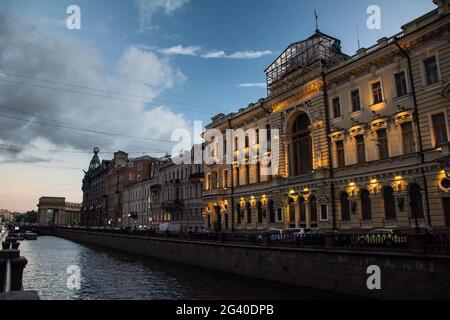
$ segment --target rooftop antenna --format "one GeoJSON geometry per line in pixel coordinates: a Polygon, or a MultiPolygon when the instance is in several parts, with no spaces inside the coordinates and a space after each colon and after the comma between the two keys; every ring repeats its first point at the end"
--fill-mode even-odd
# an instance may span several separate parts
{"type": "Polygon", "coordinates": [[[358,46],[358,50],[361,49],[360,40],[359,25],[356,26],[357,30],[357,38],[358,46]]]}
{"type": "Polygon", "coordinates": [[[317,14],[317,10],[314,10],[315,17],[316,27],[316,32],[319,32],[318,19],[319,18],[317,14]]]}

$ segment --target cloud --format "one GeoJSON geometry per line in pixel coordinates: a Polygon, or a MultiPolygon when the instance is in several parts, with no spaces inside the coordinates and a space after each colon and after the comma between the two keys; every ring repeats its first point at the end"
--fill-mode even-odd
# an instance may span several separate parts
{"type": "Polygon", "coordinates": [[[218,59],[216,58],[238,59],[255,59],[274,54],[273,53],[273,52],[269,50],[261,51],[240,51],[232,53],[228,55],[223,51],[219,50],[213,50],[207,52],[202,55],[203,58],[214,59],[212,58],[218,59]]]}
{"type": "Polygon", "coordinates": [[[241,84],[237,85],[242,88],[266,88],[266,83],[243,83],[241,84]]]}
{"type": "Polygon", "coordinates": [[[179,55],[198,56],[202,58],[209,59],[255,59],[274,54],[271,50],[258,51],[249,50],[245,51],[239,51],[229,54],[228,54],[223,50],[205,50],[201,47],[192,45],[188,46],[178,45],[170,48],[160,49],[159,48],[158,52],[168,55],[179,55]]]}
{"type": "Polygon", "coordinates": [[[227,57],[224,51],[212,50],[214,51],[209,51],[203,54],[202,57],[205,58],[209,59],[212,58],[225,58],[227,57]]]}
{"type": "Polygon", "coordinates": [[[190,123],[184,116],[164,106],[151,107],[149,103],[155,104],[154,99],[165,91],[176,87],[184,82],[186,78],[179,69],[175,67],[167,57],[160,57],[154,52],[135,46],[127,47],[119,58],[115,67],[105,67],[102,57],[94,53],[92,49],[80,43],[62,39],[50,38],[33,27],[26,27],[15,19],[10,19],[0,13],[0,46],[2,50],[0,57],[0,71],[40,79],[48,79],[62,84],[51,84],[7,75],[0,73],[0,144],[16,146],[9,151],[0,149],[0,161],[6,162],[21,159],[26,162],[39,161],[43,159],[51,160],[53,155],[39,152],[39,148],[43,149],[56,148],[80,150],[91,150],[95,145],[104,150],[171,150],[170,144],[151,139],[170,140],[171,133],[177,128],[191,128],[190,123]],[[126,101],[83,94],[75,94],[63,90],[74,90],[86,93],[99,93],[63,84],[70,84],[108,91],[125,92],[134,98],[126,101]],[[78,128],[108,132],[147,139],[136,139],[91,133],[83,130],[70,130],[62,128],[64,124],[78,128]],[[34,145],[33,157],[27,157],[25,152],[34,145]],[[65,58],[83,56],[82,63],[65,58]],[[48,50],[42,50],[25,45],[25,43],[35,44],[48,50]],[[113,72],[105,72],[91,66],[101,66],[113,72]],[[43,88],[43,86],[56,88],[60,90],[43,88]],[[20,39],[19,43],[9,39],[20,39]],[[24,149],[16,149],[20,145],[24,149]]]}
{"type": "Polygon", "coordinates": [[[188,2],[188,0],[135,0],[135,5],[138,11],[138,20],[141,32],[148,30],[153,28],[152,24],[153,16],[157,13],[162,11],[166,14],[171,14],[178,9],[188,2]]]}
{"type": "Polygon", "coordinates": [[[264,50],[266,51],[244,51],[236,52],[230,55],[229,58],[234,59],[255,59],[270,55],[274,54],[273,53],[273,52],[269,50],[264,50]]]}
{"type": "Polygon", "coordinates": [[[159,52],[168,55],[179,55],[196,56],[197,54],[201,49],[201,47],[197,46],[191,46],[183,47],[182,45],[178,45],[170,48],[160,49],[159,52]]]}

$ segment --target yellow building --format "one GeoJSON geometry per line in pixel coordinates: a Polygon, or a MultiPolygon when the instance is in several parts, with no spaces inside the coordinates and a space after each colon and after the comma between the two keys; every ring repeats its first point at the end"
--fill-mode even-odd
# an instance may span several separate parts
{"type": "Polygon", "coordinates": [[[249,137],[243,142],[235,136],[229,136],[223,146],[212,136],[207,140],[214,154],[219,154],[216,149],[224,150],[223,164],[208,165],[205,171],[205,188],[204,195],[206,224],[212,230],[248,230],[272,228],[315,228],[356,230],[388,227],[413,230],[422,226],[437,229],[450,227],[450,185],[449,136],[450,20],[449,0],[435,0],[437,9],[403,26],[402,32],[389,38],[382,38],[373,47],[360,49],[354,56],[348,56],[341,52],[340,41],[317,30],[310,38],[290,45],[266,70],[268,90],[268,97],[229,115],[216,115],[207,129],[216,129],[223,133],[230,129],[247,131],[249,137]],[[258,159],[270,155],[277,174],[269,176],[262,174],[262,164],[250,161],[255,151],[258,159]],[[263,129],[278,130],[267,133],[269,149],[259,152],[263,129]],[[239,157],[245,161],[235,161],[239,157]]]}
{"type": "Polygon", "coordinates": [[[81,221],[81,212],[82,204],[66,202],[66,198],[56,197],[43,197],[39,199],[38,210],[38,222],[40,226],[72,226],[79,225],[81,221]]]}

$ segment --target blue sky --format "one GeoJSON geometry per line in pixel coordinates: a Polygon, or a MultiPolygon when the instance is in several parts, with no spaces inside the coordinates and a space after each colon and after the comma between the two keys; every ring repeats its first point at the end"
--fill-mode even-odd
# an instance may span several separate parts
{"type": "Polygon", "coordinates": [[[3,0],[0,4],[0,147],[0,180],[9,182],[0,186],[0,207],[20,211],[33,209],[40,196],[62,196],[73,202],[80,202],[83,171],[88,166],[94,146],[101,148],[101,159],[111,159],[115,150],[130,152],[130,157],[171,151],[170,137],[175,129],[192,129],[193,121],[201,120],[205,126],[216,113],[236,111],[266,95],[264,70],[289,44],[309,37],[315,30],[314,10],[318,12],[320,31],[342,40],[343,52],[352,55],[357,49],[357,24],[360,31],[361,45],[367,47],[375,44],[378,38],[399,33],[401,25],[435,8],[431,0],[320,0],[316,1],[284,0],[3,0]],[[67,30],[66,25],[66,8],[73,3],[81,8],[81,30],[67,30]],[[381,7],[381,29],[372,31],[366,27],[367,9],[371,4],[381,7]],[[88,133],[84,127],[117,135],[88,133]],[[78,126],[79,130],[63,129],[60,124],[78,126]],[[121,92],[120,99],[112,98],[110,92],[121,92]]]}
{"type": "MultiPolygon", "coordinates": [[[[89,44],[99,52],[111,69],[126,47],[137,44],[163,49],[181,45],[185,47],[194,46],[202,48],[202,52],[216,50],[230,54],[241,51],[271,51],[272,53],[256,59],[206,59],[192,56],[170,55],[172,62],[188,78],[183,84],[163,93],[160,97],[183,102],[212,106],[209,111],[233,111],[259,99],[265,95],[265,89],[260,87],[246,88],[238,87],[243,83],[263,83],[265,79],[263,71],[288,44],[305,38],[314,31],[314,9],[318,12],[321,31],[341,39],[344,51],[352,55],[357,48],[356,28],[359,24],[361,46],[371,46],[381,37],[399,32],[402,24],[435,8],[431,0],[384,0],[380,1],[368,0],[307,1],[293,0],[280,1],[270,0],[189,0],[168,14],[163,9],[155,11],[147,30],[140,32],[137,7],[133,1],[119,0],[79,0],[75,1],[45,0],[34,1],[26,0],[13,0],[11,4],[14,14],[21,18],[30,19],[38,27],[55,36],[72,38],[89,44]],[[65,9],[71,4],[78,4],[82,11],[82,31],[69,31],[62,25],[58,26],[51,21],[63,21],[66,17],[65,9]],[[382,11],[382,30],[370,30],[366,28],[367,7],[373,4],[379,5],[382,11]]],[[[189,116],[207,121],[210,115],[195,114],[189,116]]]]}

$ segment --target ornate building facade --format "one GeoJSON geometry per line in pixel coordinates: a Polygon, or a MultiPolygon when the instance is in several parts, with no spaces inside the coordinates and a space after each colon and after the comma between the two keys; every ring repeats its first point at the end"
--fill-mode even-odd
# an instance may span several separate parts
{"type": "MultiPolygon", "coordinates": [[[[260,157],[266,156],[257,152],[262,146],[256,141],[247,141],[243,145],[235,136],[224,148],[224,160],[235,159],[237,154],[245,159],[241,163],[208,165],[205,170],[204,202],[207,227],[216,230],[248,230],[272,228],[313,228],[355,230],[389,227],[410,230],[425,227],[437,229],[450,228],[450,202],[449,129],[448,118],[450,110],[449,91],[450,63],[450,13],[448,0],[434,0],[437,9],[405,25],[402,32],[390,38],[382,38],[371,48],[362,48],[352,57],[341,52],[340,41],[317,30],[310,38],[290,45],[266,70],[268,91],[268,97],[235,113],[215,116],[207,129],[216,129],[224,133],[228,129],[248,131],[254,129],[259,141],[261,129],[276,129],[278,134],[269,133],[266,140],[270,142],[276,139],[276,147],[264,152],[278,163],[277,174],[270,176],[261,175],[261,164],[251,164],[249,157],[253,150],[260,157]]],[[[210,138],[209,143],[214,147],[215,141],[210,138]]]]}
{"type": "Polygon", "coordinates": [[[155,174],[151,183],[151,203],[150,218],[151,224],[154,228],[163,223],[169,223],[180,226],[180,231],[186,232],[199,230],[204,226],[202,193],[204,176],[203,171],[203,166],[200,164],[193,164],[193,152],[186,155],[191,160],[180,164],[176,163],[169,157],[163,158],[158,161],[155,167],[155,174]]]}
{"type": "Polygon", "coordinates": [[[99,149],[95,148],[93,157],[83,180],[83,199],[82,224],[88,226],[108,226],[121,227],[123,218],[123,190],[127,187],[133,184],[150,179],[151,171],[153,167],[154,159],[148,156],[144,156],[139,158],[130,159],[127,153],[121,151],[115,152],[113,160],[104,161],[100,162],[98,155],[99,149]]]}

